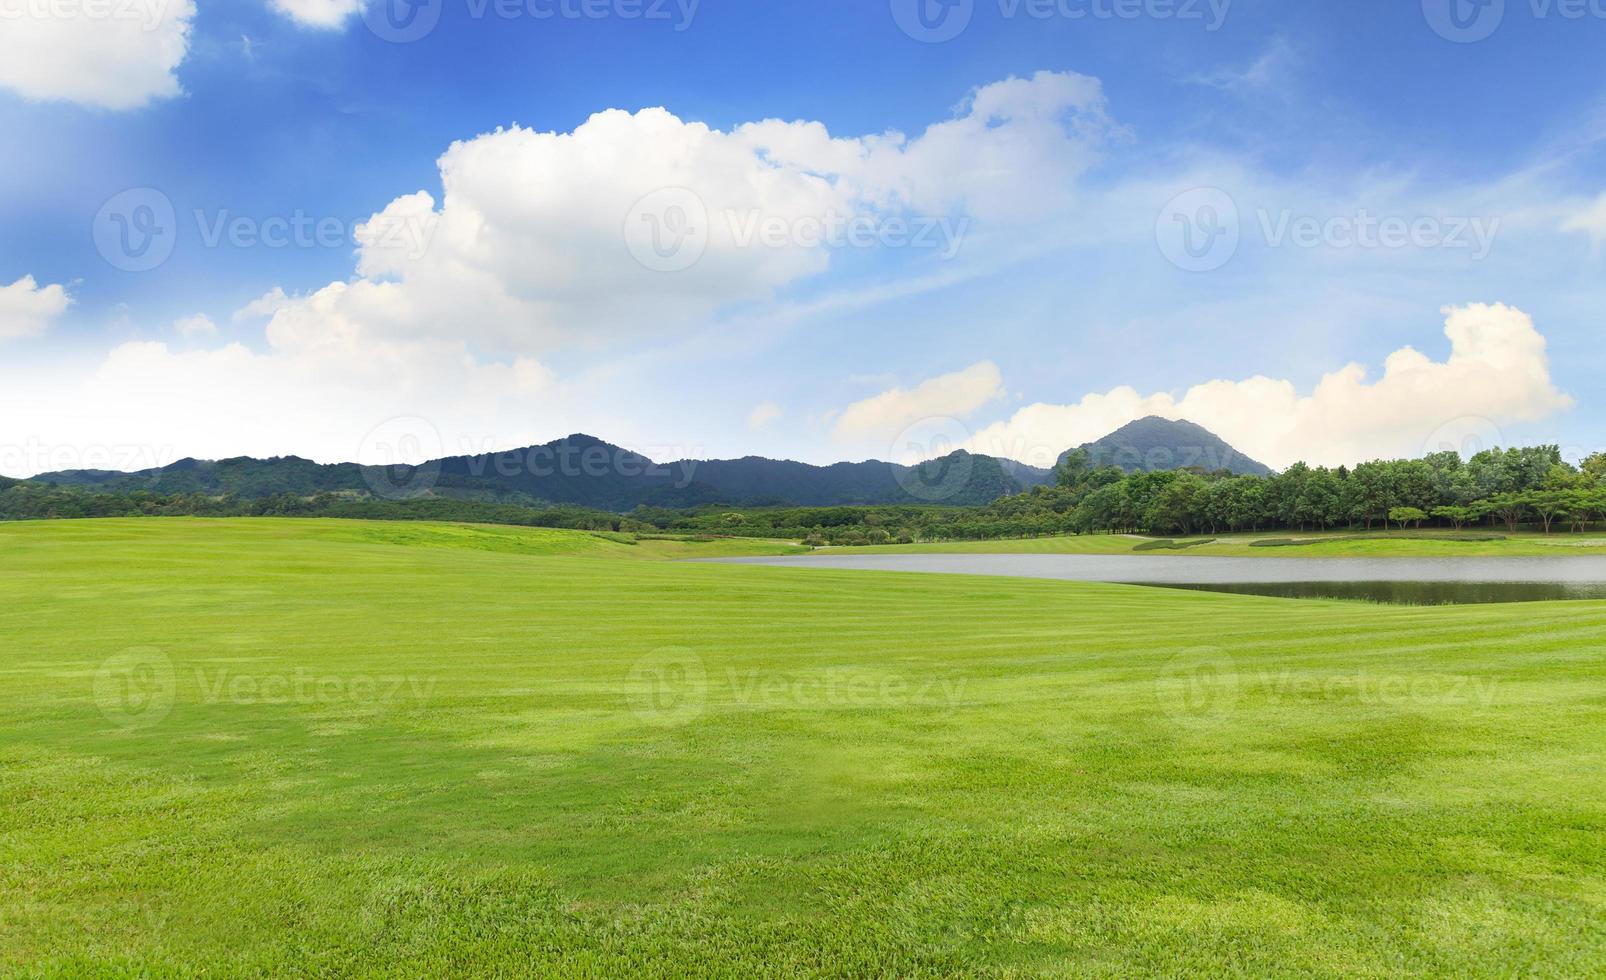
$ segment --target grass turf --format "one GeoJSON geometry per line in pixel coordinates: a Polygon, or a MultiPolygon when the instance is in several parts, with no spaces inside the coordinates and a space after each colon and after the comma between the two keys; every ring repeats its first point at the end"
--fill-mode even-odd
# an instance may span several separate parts
{"type": "Polygon", "coordinates": [[[1606,957],[1606,603],[1403,608],[1039,581],[631,561],[639,547],[572,533],[435,526],[283,521],[145,520],[0,525],[0,967],[23,973],[560,973],[571,975],[1306,973],[1598,975],[1606,957]]]}
{"type": "MultiPolygon", "coordinates": [[[[1301,533],[1277,532],[1226,534],[1213,537],[1209,543],[1189,546],[1185,553],[1192,556],[1269,557],[1514,557],[1606,555],[1606,533],[1595,532],[1576,534],[1559,530],[1549,535],[1523,531],[1511,536],[1496,530],[1504,539],[1491,541],[1457,540],[1457,532],[1406,531],[1392,536],[1382,531],[1364,532],[1301,533]],[[1294,538],[1302,543],[1271,548],[1254,546],[1252,542],[1269,539],[1282,540],[1294,538]]],[[[1157,539],[1120,533],[981,541],[963,541],[819,549],[836,554],[957,553],[1080,554],[1108,555],[1138,553],[1166,554],[1166,549],[1140,547],[1157,539]]],[[[1208,536],[1194,535],[1185,540],[1196,541],[1208,536]]]]}

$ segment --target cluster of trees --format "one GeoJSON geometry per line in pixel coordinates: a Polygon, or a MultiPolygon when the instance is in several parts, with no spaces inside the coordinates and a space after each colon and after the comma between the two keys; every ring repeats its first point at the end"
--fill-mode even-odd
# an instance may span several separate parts
{"type": "Polygon", "coordinates": [[[1331,469],[1298,464],[1279,474],[1260,476],[1186,469],[1130,474],[1115,466],[1094,466],[1086,452],[1071,453],[1058,468],[1056,484],[1005,497],[983,507],[904,506],[804,508],[752,508],[706,507],[687,510],[639,509],[631,516],[664,530],[802,539],[815,544],[854,545],[917,541],[974,540],[1110,532],[1189,534],[1237,531],[1407,528],[1431,525],[1457,528],[1487,522],[1515,531],[1521,525],[1582,529],[1606,519],[1606,454],[1596,454],[1578,468],[1565,463],[1555,445],[1481,452],[1465,462],[1457,453],[1445,452],[1414,460],[1378,461],[1331,469]]]}
{"type": "Polygon", "coordinates": [[[978,508],[935,505],[858,505],[803,507],[780,506],[740,507],[713,505],[687,509],[639,508],[629,515],[664,532],[800,540],[816,545],[860,545],[910,542],[930,538],[933,528],[946,524],[958,515],[975,513],[978,508]]]}
{"type": "Polygon", "coordinates": [[[1043,496],[1042,504],[1064,515],[1063,529],[1071,532],[1142,531],[1182,534],[1271,529],[1324,530],[1337,527],[1374,528],[1419,526],[1429,523],[1458,528],[1487,521],[1514,531],[1523,524],[1537,524],[1548,532],[1559,521],[1576,530],[1606,519],[1606,454],[1595,454],[1577,468],[1565,462],[1556,446],[1486,450],[1465,461],[1455,452],[1444,452],[1413,460],[1376,461],[1333,469],[1296,464],[1284,472],[1265,477],[1211,474],[1188,470],[1128,475],[1110,467],[1094,468],[1076,453],[1061,465],[1056,486],[1021,496],[1043,496]]]}

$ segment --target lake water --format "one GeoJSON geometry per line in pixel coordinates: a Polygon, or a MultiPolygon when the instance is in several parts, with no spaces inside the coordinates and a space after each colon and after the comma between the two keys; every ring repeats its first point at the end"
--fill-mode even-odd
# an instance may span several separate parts
{"type": "Polygon", "coordinates": [[[779,566],[1004,576],[1158,586],[1296,598],[1324,597],[1411,604],[1477,603],[1571,599],[1606,599],[1606,556],[1478,558],[1242,558],[1223,557],[966,554],[817,555],[734,559],[724,561],[779,566]]]}

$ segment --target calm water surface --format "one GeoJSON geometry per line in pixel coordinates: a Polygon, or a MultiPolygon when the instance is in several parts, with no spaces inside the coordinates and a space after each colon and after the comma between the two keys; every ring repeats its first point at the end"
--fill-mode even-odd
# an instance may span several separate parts
{"type": "Polygon", "coordinates": [[[1252,558],[1184,556],[1013,555],[1003,554],[817,555],[735,559],[728,562],[784,566],[1005,576],[1146,585],[1298,598],[1321,597],[1413,604],[1477,603],[1569,599],[1606,599],[1606,556],[1475,558],[1252,558]]]}

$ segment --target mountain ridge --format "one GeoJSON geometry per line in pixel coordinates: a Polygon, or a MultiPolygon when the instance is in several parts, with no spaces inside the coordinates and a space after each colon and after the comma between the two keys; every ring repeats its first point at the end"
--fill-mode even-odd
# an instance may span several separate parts
{"type": "MultiPolygon", "coordinates": [[[[1054,471],[1001,457],[958,451],[912,467],[875,459],[822,465],[750,455],[734,459],[688,459],[660,462],[583,432],[549,442],[491,453],[442,457],[414,465],[368,466],[350,462],[323,464],[295,455],[259,459],[245,455],[210,461],[187,457],[165,466],[137,471],[68,470],[34,476],[34,482],[119,492],[193,493],[258,498],[282,494],[351,493],[398,499],[427,495],[499,502],[581,506],[622,513],[640,506],[680,508],[711,504],[819,506],[909,504],[978,505],[1054,482],[1054,471]]],[[[1165,423],[1205,448],[1189,456],[1210,456],[1261,473],[1270,471],[1192,423],[1165,423]]],[[[1086,444],[1119,465],[1120,453],[1155,449],[1149,442],[1128,438],[1106,443],[1134,427],[1153,436],[1150,418],[1126,425],[1099,442],[1086,444]]]]}

